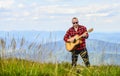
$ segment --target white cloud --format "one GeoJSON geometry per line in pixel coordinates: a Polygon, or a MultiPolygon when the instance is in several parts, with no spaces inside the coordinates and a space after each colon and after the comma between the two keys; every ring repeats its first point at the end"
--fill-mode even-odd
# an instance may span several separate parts
{"type": "Polygon", "coordinates": [[[54,19],[56,17],[54,16],[50,16],[51,19],[54,19]]]}
{"type": "Polygon", "coordinates": [[[14,16],[13,18],[11,17],[5,19],[8,21],[16,21],[17,20],[14,16]]]}
{"type": "Polygon", "coordinates": [[[14,15],[12,16],[19,17],[21,16],[16,12],[11,13],[14,15]]]}
{"type": "Polygon", "coordinates": [[[106,19],[105,21],[108,23],[112,23],[114,21],[111,19],[106,19]]]}
{"type": "MultiPolygon", "coordinates": [[[[101,17],[102,15],[103,17],[103,12],[107,13],[105,12],[109,10],[111,11],[114,10],[114,12],[117,11],[119,11],[115,9],[115,8],[119,9],[118,8],[120,5],[119,6],[114,4],[110,4],[102,5],[102,8],[101,5],[97,5],[95,4],[93,5],[85,6],[81,7],[77,6],[79,7],[74,7],[78,13],[88,14],[91,13],[91,14],[100,13],[102,14],[101,17]]],[[[104,13],[104,15],[105,15],[105,14],[104,13]]]]}
{"type": "Polygon", "coordinates": [[[57,2],[62,0],[47,0],[45,1],[52,2],[57,2]]]}
{"type": "Polygon", "coordinates": [[[25,8],[25,5],[21,3],[17,5],[19,6],[17,7],[21,8],[25,8]]]}
{"type": "Polygon", "coordinates": [[[40,19],[39,18],[38,16],[35,16],[31,19],[36,20],[40,19]]]}
{"type": "Polygon", "coordinates": [[[104,16],[108,16],[110,14],[108,13],[93,13],[91,14],[87,14],[85,15],[89,17],[92,16],[102,16],[100,17],[104,16]]]}
{"type": "MultiPolygon", "coordinates": [[[[30,29],[34,26],[38,26],[39,24],[43,24],[47,31],[48,30],[50,29],[47,25],[53,25],[52,27],[50,26],[52,31],[53,30],[64,30],[65,28],[69,28],[69,27],[71,24],[71,19],[73,16],[77,16],[80,20],[80,23],[83,24],[87,25],[88,23],[88,26],[93,24],[97,25],[96,28],[100,28],[98,27],[102,25],[104,26],[108,25],[119,24],[120,17],[119,19],[120,13],[120,4],[115,2],[116,3],[99,3],[93,4],[95,3],[85,4],[81,4],[83,3],[77,4],[78,0],[75,3],[71,4],[74,1],[69,2],[61,0],[46,0],[42,2],[39,2],[42,0],[29,1],[29,2],[26,0],[0,0],[0,9],[2,9],[0,13],[0,20],[2,20],[1,23],[3,25],[8,25],[6,24],[12,25],[14,24],[20,26],[18,25],[22,25],[24,27],[25,25],[29,25],[29,28],[26,29],[30,29]],[[8,10],[4,10],[6,7],[6,9],[11,8],[8,10]],[[67,25],[65,26],[59,26],[59,25],[67,25]],[[9,21],[9,23],[6,23],[6,21],[9,21]],[[55,26],[57,23],[58,25],[58,26],[55,26]],[[47,3],[50,2],[50,4],[47,3]],[[3,22],[4,19],[4,24],[3,22]]],[[[40,28],[36,28],[36,27],[33,29],[38,29],[38,31],[41,27],[40,28]]],[[[101,30],[104,27],[100,27],[101,30]]],[[[20,28],[18,29],[22,29],[24,28],[20,28]]],[[[42,29],[43,27],[42,25],[42,29]]]]}
{"type": "Polygon", "coordinates": [[[19,18],[20,21],[25,21],[25,18],[21,17],[23,18],[19,18]]]}
{"type": "Polygon", "coordinates": [[[52,14],[77,14],[78,13],[84,15],[82,14],[89,16],[104,16],[108,15],[108,11],[107,14],[105,11],[105,13],[101,11],[113,9],[111,11],[116,9],[114,8],[118,8],[120,6],[118,4],[108,5],[102,5],[102,8],[101,5],[98,5],[94,4],[96,5],[86,6],[81,6],[83,7],[77,6],[72,6],[70,5],[66,6],[62,5],[64,6],[60,5],[53,5],[45,6],[41,6],[35,10],[37,10],[37,12],[42,13],[46,14],[44,13],[52,14]]]}
{"type": "Polygon", "coordinates": [[[23,16],[29,16],[30,14],[30,12],[26,11],[24,11],[23,14],[23,16]]]}
{"type": "Polygon", "coordinates": [[[62,6],[55,5],[52,5],[48,6],[41,6],[38,8],[37,9],[40,13],[44,13],[53,14],[72,14],[76,12],[77,11],[73,8],[66,7],[62,6]]]}
{"type": "Polygon", "coordinates": [[[14,3],[14,0],[0,0],[0,8],[7,8],[5,9],[11,8],[14,3]]]}
{"type": "Polygon", "coordinates": [[[9,16],[10,14],[10,12],[1,12],[1,15],[4,16],[9,16]]]}
{"type": "Polygon", "coordinates": [[[33,7],[35,7],[36,6],[37,8],[37,4],[38,3],[34,2],[30,5],[33,7]]]}

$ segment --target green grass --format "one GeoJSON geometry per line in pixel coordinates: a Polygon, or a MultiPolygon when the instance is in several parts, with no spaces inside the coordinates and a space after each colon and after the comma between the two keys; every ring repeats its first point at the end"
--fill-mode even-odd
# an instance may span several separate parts
{"type": "Polygon", "coordinates": [[[110,65],[109,65],[93,66],[89,68],[87,68],[83,66],[78,65],[76,68],[72,68],[70,63],[65,62],[61,63],[54,63],[56,64],[50,63],[41,63],[35,62],[19,59],[15,59],[9,58],[11,59],[0,59],[0,76],[120,76],[120,66],[110,65]],[[80,73],[78,73],[76,72],[78,68],[79,70],[80,68],[80,73]]]}

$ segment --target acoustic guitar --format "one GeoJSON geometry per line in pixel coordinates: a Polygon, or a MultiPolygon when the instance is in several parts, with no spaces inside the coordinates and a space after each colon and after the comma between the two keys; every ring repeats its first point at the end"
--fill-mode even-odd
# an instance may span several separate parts
{"type": "Polygon", "coordinates": [[[83,43],[82,42],[81,37],[82,39],[83,34],[92,32],[93,30],[93,28],[90,28],[86,33],[85,31],[82,35],[78,36],[80,35],[76,35],[70,38],[71,39],[75,38],[74,39],[74,41],[72,42],[65,42],[66,50],[68,50],[70,52],[74,49],[76,45],[83,43]]]}

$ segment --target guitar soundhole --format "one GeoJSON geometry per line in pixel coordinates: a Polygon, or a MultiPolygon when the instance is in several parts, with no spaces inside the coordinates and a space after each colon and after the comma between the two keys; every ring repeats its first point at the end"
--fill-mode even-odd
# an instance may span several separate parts
{"type": "Polygon", "coordinates": [[[76,41],[76,39],[74,39],[73,43],[77,42],[76,41]]]}

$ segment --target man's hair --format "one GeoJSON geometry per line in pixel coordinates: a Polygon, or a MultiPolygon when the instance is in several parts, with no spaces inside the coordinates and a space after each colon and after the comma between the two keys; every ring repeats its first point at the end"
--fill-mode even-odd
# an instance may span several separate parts
{"type": "MultiPolygon", "coordinates": [[[[78,19],[77,17],[73,17],[72,20],[73,22],[73,19],[79,20],[78,19]]],[[[79,21],[78,20],[78,22],[79,22],[79,21]]]]}
{"type": "Polygon", "coordinates": [[[73,17],[72,20],[75,19],[79,19],[77,17],[73,17]]]}

